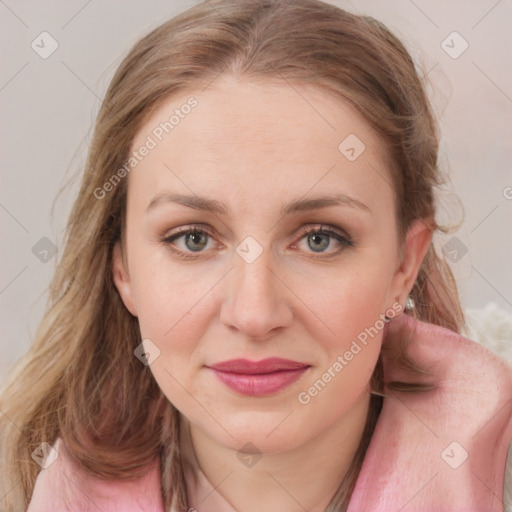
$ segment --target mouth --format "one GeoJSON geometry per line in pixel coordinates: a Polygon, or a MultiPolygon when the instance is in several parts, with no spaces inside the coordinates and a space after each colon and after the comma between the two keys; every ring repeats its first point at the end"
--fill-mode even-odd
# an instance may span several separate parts
{"type": "Polygon", "coordinates": [[[295,361],[278,358],[269,358],[259,361],[252,361],[244,359],[236,359],[222,362],[206,367],[211,370],[221,382],[234,391],[247,396],[264,396],[273,394],[287,387],[302,377],[311,365],[295,361]]]}

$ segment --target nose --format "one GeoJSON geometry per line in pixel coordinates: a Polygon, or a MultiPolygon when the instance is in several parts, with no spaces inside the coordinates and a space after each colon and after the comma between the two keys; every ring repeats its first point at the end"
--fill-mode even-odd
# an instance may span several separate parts
{"type": "Polygon", "coordinates": [[[234,268],[227,277],[224,300],[221,309],[221,320],[229,329],[237,331],[246,338],[254,340],[264,341],[291,324],[293,314],[291,302],[293,295],[281,276],[276,274],[272,267],[271,255],[267,249],[253,262],[249,263],[237,255],[234,256],[234,268]]]}

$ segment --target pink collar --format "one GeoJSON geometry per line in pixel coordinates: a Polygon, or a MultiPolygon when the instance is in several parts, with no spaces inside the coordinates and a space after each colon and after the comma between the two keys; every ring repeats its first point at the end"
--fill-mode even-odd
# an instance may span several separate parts
{"type": "Polygon", "coordinates": [[[383,359],[385,380],[407,380],[407,373],[393,365],[393,354],[400,340],[412,334],[407,353],[422,367],[431,367],[438,389],[422,395],[401,393],[385,400],[347,511],[354,512],[370,510],[374,512],[405,511],[499,512],[503,510],[503,484],[507,451],[512,435],[512,366],[481,345],[445,328],[418,321],[406,314],[386,325],[383,359]]]}
{"type": "MultiPolygon", "coordinates": [[[[423,393],[392,393],[386,398],[353,493],[347,512],[386,512],[403,510],[418,512],[436,511],[465,512],[502,512],[504,471],[508,446],[512,437],[512,366],[481,345],[445,328],[415,320],[405,313],[385,325],[383,350],[384,380],[419,381],[392,362],[401,339],[410,339],[407,352],[419,365],[432,371],[437,389],[423,393]]],[[[39,473],[28,512],[53,512],[69,505],[69,510],[86,510],[85,504],[102,510],[130,512],[164,512],[160,487],[160,469],[158,459],[153,462],[144,478],[136,482],[101,482],[71,464],[57,440],[56,448],[60,453],[58,459],[48,468],[39,473]]],[[[189,506],[203,512],[236,512],[226,500],[212,487],[199,467],[188,435],[183,435],[181,440],[189,506]]],[[[433,378],[421,377],[427,383],[433,378]]]]}

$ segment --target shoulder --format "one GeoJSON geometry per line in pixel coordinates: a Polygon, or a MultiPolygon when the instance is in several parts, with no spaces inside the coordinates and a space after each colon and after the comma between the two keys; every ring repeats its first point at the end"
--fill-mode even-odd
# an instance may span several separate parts
{"type": "Polygon", "coordinates": [[[60,437],[52,448],[38,475],[27,512],[82,511],[93,511],[102,510],[130,512],[163,512],[163,506],[160,485],[160,474],[159,461],[155,460],[148,468],[146,475],[138,480],[124,481],[107,481],[94,477],[74,463],[66,452],[60,437]]]}

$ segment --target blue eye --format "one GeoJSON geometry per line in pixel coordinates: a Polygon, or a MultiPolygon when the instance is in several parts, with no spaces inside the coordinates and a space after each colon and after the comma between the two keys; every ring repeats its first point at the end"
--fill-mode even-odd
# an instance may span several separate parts
{"type": "MultiPolygon", "coordinates": [[[[186,227],[175,233],[163,239],[162,242],[171,246],[174,245],[175,241],[182,238],[184,239],[185,249],[194,252],[202,252],[208,242],[208,237],[213,237],[210,231],[203,228],[194,227],[190,229],[186,227]]],[[[183,252],[183,249],[178,249],[178,252],[183,252]]]]}
{"type": "Polygon", "coordinates": [[[299,239],[307,238],[308,246],[314,253],[323,254],[329,247],[333,238],[335,239],[337,244],[341,244],[341,248],[337,249],[334,254],[338,254],[342,250],[347,247],[353,247],[354,244],[348,237],[344,236],[337,232],[329,229],[324,229],[324,226],[319,227],[306,227],[303,231],[303,236],[299,239]]]}
{"type": "MultiPolygon", "coordinates": [[[[179,257],[185,259],[190,259],[197,258],[202,251],[207,247],[210,238],[214,240],[212,230],[206,225],[183,226],[174,233],[165,237],[160,241],[167,246],[179,257]],[[176,242],[182,239],[182,246],[178,248],[176,242]]],[[[319,227],[314,227],[308,226],[302,230],[299,240],[307,239],[309,251],[305,251],[320,254],[327,254],[316,259],[333,257],[348,247],[353,247],[354,243],[347,237],[336,231],[329,229],[324,229],[323,225],[319,227]],[[326,252],[332,244],[333,238],[339,247],[333,251],[326,252]]],[[[293,250],[297,248],[297,242],[292,245],[293,250]]]]}
{"type": "Polygon", "coordinates": [[[207,239],[208,235],[205,233],[200,231],[194,230],[180,236],[184,236],[184,242],[186,247],[194,252],[202,251],[206,246],[208,241],[207,239]]]}

